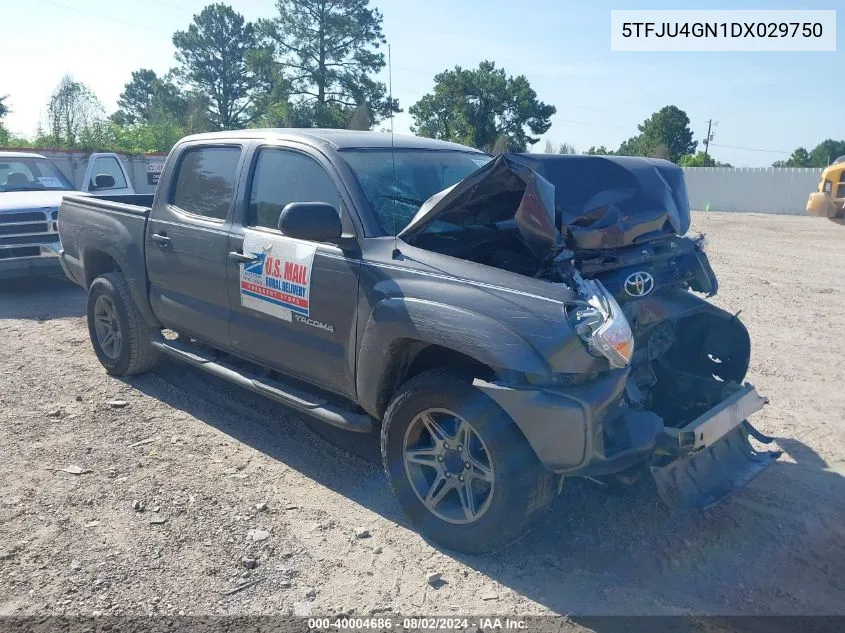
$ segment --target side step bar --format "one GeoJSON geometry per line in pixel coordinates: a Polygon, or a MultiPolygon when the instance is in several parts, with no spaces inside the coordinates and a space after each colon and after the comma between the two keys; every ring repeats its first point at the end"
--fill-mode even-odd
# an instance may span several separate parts
{"type": "Polygon", "coordinates": [[[373,428],[372,418],[366,414],[350,412],[335,406],[322,399],[290,385],[228,364],[193,347],[174,341],[162,339],[151,342],[156,349],[166,355],[194,366],[220,378],[249,390],[260,394],[328,424],[351,432],[370,433],[373,428]]]}

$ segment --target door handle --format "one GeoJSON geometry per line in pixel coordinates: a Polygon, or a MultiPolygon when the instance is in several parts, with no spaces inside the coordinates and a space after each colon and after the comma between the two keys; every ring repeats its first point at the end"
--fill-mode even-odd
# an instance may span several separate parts
{"type": "Polygon", "coordinates": [[[164,248],[168,247],[170,244],[170,238],[164,234],[152,233],[151,238],[159,247],[164,248]]]}
{"type": "Polygon", "coordinates": [[[253,263],[258,261],[258,257],[250,255],[245,255],[240,252],[229,252],[229,259],[234,262],[241,263],[253,263]]]}

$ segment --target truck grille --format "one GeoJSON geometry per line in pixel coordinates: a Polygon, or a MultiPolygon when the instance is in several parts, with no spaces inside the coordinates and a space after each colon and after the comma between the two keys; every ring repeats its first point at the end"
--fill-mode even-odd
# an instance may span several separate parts
{"type": "MultiPolygon", "coordinates": [[[[59,243],[56,221],[58,212],[47,208],[39,210],[30,210],[5,213],[0,212],[0,260],[24,257],[38,256],[43,253],[40,245],[47,245],[59,243]]],[[[49,250],[45,253],[50,254],[49,250]]]]}
{"type": "Polygon", "coordinates": [[[0,249],[4,246],[16,246],[34,244],[50,244],[58,241],[58,235],[54,233],[50,234],[4,237],[0,237],[0,249]]]}
{"type": "Polygon", "coordinates": [[[43,222],[45,219],[45,211],[31,211],[29,212],[23,212],[9,213],[0,215],[0,224],[13,223],[38,222],[43,222]]]}
{"type": "Polygon", "coordinates": [[[49,231],[49,225],[43,222],[43,219],[41,223],[13,224],[0,224],[0,236],[13,235],[24,235],[45,233],[49,231]]]}
{"type": "Polygon", "coordinates": [[[37,246],[33,247],[7,248],[0,249],[0,260],[27,257],[35,257],[40,255],[40,247],[37,246]]]}

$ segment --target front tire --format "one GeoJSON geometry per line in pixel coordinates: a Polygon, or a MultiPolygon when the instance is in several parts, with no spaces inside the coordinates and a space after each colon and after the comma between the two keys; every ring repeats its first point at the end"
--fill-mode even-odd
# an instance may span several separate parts
{"type": "Polygon", "coordinates": [[[147,372],[155,366],[158,354],[152,344],[155,329],[147,325],[132,299],[128,285],[122,273],[112,272],[97,277],[92,283],[88,291],[87,314],[89,335],[97,358],[110,375],[125,376],[147,372]]]}
{"type": "Polygon", "coordinates": [[[402,386],[388,408],[384,419],[381,444],[383,462],[389,482],[403,509],[421,533],[449,549],[476,554],[494,552],[521,534],[536,514],[547,506],[552,498],[553,475],[544,469],[518,428],[502,409],[460,374],[445,370],[432,370],[415,377],[402,386]]]}

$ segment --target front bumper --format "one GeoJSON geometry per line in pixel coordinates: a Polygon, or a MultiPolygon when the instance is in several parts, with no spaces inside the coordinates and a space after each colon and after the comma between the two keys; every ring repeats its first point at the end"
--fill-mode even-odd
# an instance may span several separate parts
{"type": "Polygon", "coordinates": [[[59,244],[51,245],[42,245],[40,255],[4,259],[0,257],[0,279],[21,278],[31,276],[44,276],[63,272],[58,256],[59,244]]]}
{"type": "Polygon", "coordinates": [[[749,442],[749,436],[767,444],[773,440],[757,432],[747,421],[748,417],[763,407],[766,402],[748,383],[681,429],[665,427],[661,418],[652,412],[633,409],[625,405],[623,393],[627,377],[627,370],[619,370],[589,385],[565,389],[519,389],[475,380],[474,385],[498,403],[514,420],[545,467],[559,474],[586,476],[604,475],[620,471],[648,459],[661,497],[670,507],[706,507],[720,500],[749,481],[781,455],[780,451],[756,451],[749,442]]]}
{"type": "Polygon", "coordinates": [[[821,217],[833,218],[838,216],[844,209],[834,200],[830,194],[821,192],[814,192],[809,195],[805,210],[809,213],[821,217]]]}
{"type": "Polygon", "coordinates": [[[628,376],[628,369],[616,370],[589,384],[565,388],[524,389],[490,383],[476,379],[473,384],[496,402],[507,412],[521,430],[541,462],[548,470],[558,473],[596,476],[621,471],[643,460],[652,453],[664,428],[662,419],[652,412],[635,410],[624,406],[623,394],[628,376]]]}
{"type": "Polygon", "coordinates": [[[753,386],[746,384],[720,403],[681,429],[666,429],[662,437],[661,455],[655,459],[651,469],[661,499],[671,508],[705,508],[713,505],[748,483],[781,455],[781,451],[761,451],[754,448],[748,438],[753,438],[762,443],[770,443],[774,440],[760,433],[746,420],[749,416],[762,408],[768,401],[757,393],[753,386]]]}

